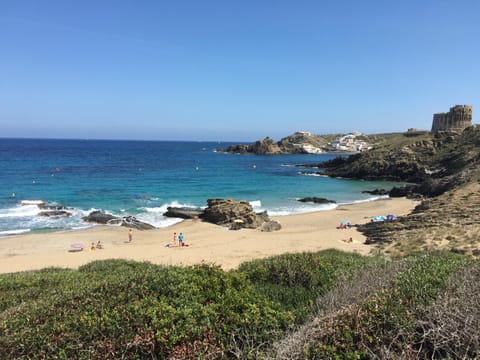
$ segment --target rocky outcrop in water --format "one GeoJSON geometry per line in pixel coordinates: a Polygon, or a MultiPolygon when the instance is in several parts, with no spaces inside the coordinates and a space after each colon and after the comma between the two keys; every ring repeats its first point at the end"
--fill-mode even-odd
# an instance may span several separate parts
{"type": "Polygon", "coordinates": [[[89,222],[101,224],[108,224],[110,221],[120,219],[119,217],[114,216],[110,214],[105,213],[101,211],[92,211],[91,213],[86,216],[81,219],[85,221],[89,222]]]}
{"type": "Polygon", "coordinates": [[[137,219],[133,216],[127,216],[122,218],[121,226],[132,228],[139,230],[151,230],[156,228],[152,225],[141,221],[137,219]]]}
{"type": "Polygon", "coordinates": [[[72,216],[71,208],[68,208],[64,206],[58,205],[52,205],[48,204],[43,203],[39,204],[38,203],[38,207],[43,210],[41,211],[36,215],[40,216],[53,218],[57,218],[68,217],[72,216]]]}
{"type": "Polygon", "coordinates": [[[284,151],[280,148],[278,144],[274,142],[271,138],[267,137],[262,140],[257,141],[251,145],[238,144],[229,146],[227,149],[217,149],[220,151],[232,153],[245,154],[249,153],[253,154],[262,155],[272,155],[284,153],[284,151]]]}
{"type": "Polygon", "coordinates": [[[201,209],[188,207],[168,207],[167,210],[163,215],[167,217],[169,217],[187,219],[201,218],[203,216],[203,212],[205,212],[201,209]]]}
{"type": "Polygon", "coordinates": [[[298,200],[298,201],[303,202],[309,202],[319,204],[327,204],[336,203],[336,201],[327,199],[326,198],[316,197],[307,197],[299,199],[298,200]]]}
{"type": "Polygon", "coordinates": [[[260,213],[259,214],[255,213],[250,203],[243,201],[237,202],[231,199],[209,199],[207,202],[208,205],[203,214],[203,220],[219,225],[226,226],[233,228],[249,228],[254,229],[259,228],[263,231],[269,231],[281,229],[280,223],[270,220],[266,212],[260,213]]]}
{"type": "Polygon", "coordinates": [[[133,228],[140,230],[146,230],[155,229],[155,226],[141,221],[132,216],[119,217],[99,211],[94,211],[81,219],[87,222],[102,224],[107,225],[118,225],[126,227],[133,228]]]}

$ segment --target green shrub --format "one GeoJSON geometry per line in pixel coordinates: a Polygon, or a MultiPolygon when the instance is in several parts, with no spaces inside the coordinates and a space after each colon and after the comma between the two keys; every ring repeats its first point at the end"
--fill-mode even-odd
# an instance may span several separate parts
{"type": "Polygon", "coordinates": [[[321,358],[328,357],[333,353],[346,358],[351,356],[389,358],[393,356],[407,357],[412,356],[417,350],[414,345],[419,341],[417,331],[417,319],[418,311],[434,302],[441,290],[445,288],[447,280],[451,274],[466,264],[467,260],[460,256],[447,253],[440,253],[428,255],[415,255],[406,260],[410,262],[410,266],[395,277],[390,286],[379,291],[362,302],[340,312],[322,327],[324,330],[316,341],[304,349],[304,354],[309,357],[321,358]]]}
{"type": "Polygon", "coordinates": [[[227,273],[216,267],[203,265],[183,268],[155,266],[151,264],[109,260],[95,262],[81,268],[77,271],[55,270],[18,274],[1,277],[2,300],[21,295],[18,299],[10,301],[4,300],[0,320],[0,358],[119,358],[168,357],[193,358],[199,356],[218,356],[232,352],[232,333],[248,334],[248,344],[240,344],[245,339],[235,338],[235,347],[258,346],[270,340],[278,332],[284,331],[292,321],[292,316],[273,302],[256,293],[253,286],[240,273],[227,273]],[[37,296],[27,297],[34,291],[41,289],[37,296]]]}
{"type": "Polygon", "coordinates": [[[372,261],[372,258],[364,257],[357,254],[347,253],[336,250],[327,250],[315,253],[309,253],[287,254],[245,263],[240,266],[238,271],[244,274],[256,287],[257,291],[273,301],[281,303],[285,310],[293,312],[297,323],[304,321],[313,311],[316,299],[333,287],[337,278],[342,274],[347,273],[359,268],[372,261]]]}

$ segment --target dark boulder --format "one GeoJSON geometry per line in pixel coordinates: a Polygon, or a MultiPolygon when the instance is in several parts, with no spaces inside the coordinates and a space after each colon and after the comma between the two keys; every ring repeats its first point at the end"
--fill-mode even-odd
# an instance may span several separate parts
{"type": "Polygon", "coordinates": [[[202,209],[186,207],[168,207],[166,212],[163,215],[167,217],[170,217],[188,219],[200,218],[203,216],[203,212],[204,212],[202,209]]]}
{"type": "Polygon", "coordinates": [[[133,228],[140,230],[145,230],[156,229],[153,225],[140,221],[133,216],[118,217],[110,214],[107,214],[101,211],[93,211],[88,215],[82,218],[85,222],[92,222],[100,224],[111,225],[118,225],[126,227],[133,228]]]}
{"type": "Polygon", "coordinates": [[[38,213],[38,216],[51,217],[51,218],[68,217],[72,216],[72,213],[68,211],[64,210],[46,210],[38,213]]]}
{"type": "Polygon", "coordinates": [[[389,195],[390,191],[389,191],[385,189],[376,189],[372,190],[365,190],[361,192],[364,193],[372,195],[378,195],[382,196],[389,195]]]}
{"type": "Polygon", "coordinates": [[[110,222],[108,221],[114,220],[119,218],[110,214],[105,213],[101,211],[92,211],[91,213],[81,219],[87,222],[91,222],[101,224],[106,224],[110,222]]]}
{"type": "Polygon", "coordinates": [[[137,219],[133,216],[125,216],[127,217],[123,217],[121,225],[122,226],[139,230],[148,230],[155,229],[155,226],[152,225],[141,221],[137,219]]]}
{"type": "Polygon", "coordinates": [[[318,204],[325,204],[336,203],[336,201],[327,199],[326,198],[316,197],[306,197],[298,200],[298,201],[303,202],[310,202],[318,204]]]}

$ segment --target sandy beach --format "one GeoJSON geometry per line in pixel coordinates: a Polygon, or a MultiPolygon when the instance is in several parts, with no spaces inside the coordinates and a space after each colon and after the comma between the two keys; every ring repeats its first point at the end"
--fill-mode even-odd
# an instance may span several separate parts
{"type": "Polygon", "coordinates": [[[342,219],[348,219],[353,224],[361,224],[370,221],[371,216],[391,214],[402,215],[408,214],[418,202],[402,198],[395,198],[342,206],[332,210],[303,214],[271,217],[281,223],[283,229],[273,232],[261,232],[257,230],[247,229],[233,231],[223,227],[200,221],[186,220],[171,227],[146,231],[134,231],[132,242],[128,242],[128,229],[123,227],[98,226],[84,230],[55,233],[21,235],[0,239],[0,273],[6,273],[39,269],[47,267],[77,268],[82,265],[95,260],[112,259],[129,259],[167,265],[189,265],[201,263],[217,264],[227,271],[246,261],[286,253],[316,251],[332,248],[368,255],[373,247],[364,244],[364,237],[354,227],[344,230],[336,229],[342,219]],[[184,234],[186,247],[167,247],[172,241],[174,232],[184,234]],[[85,245],[84,251],[70,252],[72,243],[81,243],[85,245]],[[105,249],[93,250],[89,249],[91,244],[100,240],[105,249]],[[351,243],[345,242],[350,238],[354,239],[351,243]]]}

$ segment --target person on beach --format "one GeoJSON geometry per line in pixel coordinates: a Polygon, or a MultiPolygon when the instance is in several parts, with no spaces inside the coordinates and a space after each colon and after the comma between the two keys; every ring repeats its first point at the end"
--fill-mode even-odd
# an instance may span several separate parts
{"type": "Polygon", "coordinates": [[[184,246],[183,239],[184,241],[184,238],[183,233],[180,233],[178,237],[178,240],[179,246],[184,246]]]}
{"type": "Polygon", "coordinates": [[[133,239],[133,230],[130,228],[128,232],[128,240],[129,238],[128,242],[131,242],[133,239]]]}
{"type": "Polygon", "coordinates": [[[96,245],[96,248],[99,249],[103,249],[103,245],[102,245],[100,240],[99,239],[96,245]]]}
{"type": "Polygon", "coordinates": [[[177,236],[176,232],[174,232],[173,237],[173,246],[176,246],[177,242],[177,236]]]}
{"type": "Polygon", "coordinates": [[[91,249],[92,251],[96,250],[96,247],[94,242],[92,242],[91,245],[91,249]]]}

